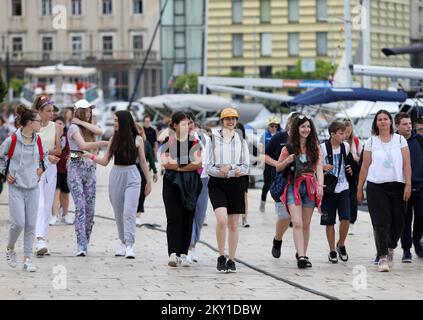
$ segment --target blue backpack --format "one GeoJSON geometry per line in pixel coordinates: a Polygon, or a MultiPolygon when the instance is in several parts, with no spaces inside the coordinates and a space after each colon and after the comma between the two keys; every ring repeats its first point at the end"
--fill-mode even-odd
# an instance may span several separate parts
{"type": "MultiPolygon", "coordinates": [[[[271,185],[269,190],[271,195],[275,202],[281,202],[281,200],[280,199],[284,191],[286,186],[288,183],[288,177],[291,172],[295,171],[296,170],[291,167],[293,166],[288,166],[285,170],[276,173],[276,175],[275,179],[271,185]]],[[[291,147],[288,145],[286,145],[289,155],[293,154],[291,147]]]]}

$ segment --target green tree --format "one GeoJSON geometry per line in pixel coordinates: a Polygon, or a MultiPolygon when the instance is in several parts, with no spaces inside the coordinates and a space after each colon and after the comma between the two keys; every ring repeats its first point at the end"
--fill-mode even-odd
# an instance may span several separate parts
{"type": "Polygon", "coordinates": [[[241,78],[245,77],[245,74],[243,72],[239,71],[232,71],[226,76],[236,78],[241,78]]]}
{"type": "Polygon", "coordinates": [[[311,79],[312,80],[328,80],[330,74],[335,74],[337,67],[337,65],[333,66],[330,62],[320,59],[316,59],[316,68],[315,72],[305,73],[301,71],[301,60],[298,60],[296,64],[294,69],[290,70],[282,70],[275,72],[274,77],[282,79],[303,79],[307,80],[311,79]]]}
{"type": "Polygon", "coordinates": [[[174,86],[173,84],[174,90],[175,88],[177,92],[188,93],[197,93],[198,81],[198,74],[190,73],[191,74],[186,74],[178,77],[175,81],[174,86]]]}
{"type": "Polygon", "coordinates": [[[8,90],[7,84],[4,82],[2,77],[0,73],[0,102],[3,102],[5,97],[7,96],[8,90]]]}
{"type": "Polygon", "coordinates": [[[11,81],[10,85],[13,90],[14,94],[15,97],[20,95],[22,91],[23,87],[25,83],[25,80],[17,78],[12,78],[11,81]]]}

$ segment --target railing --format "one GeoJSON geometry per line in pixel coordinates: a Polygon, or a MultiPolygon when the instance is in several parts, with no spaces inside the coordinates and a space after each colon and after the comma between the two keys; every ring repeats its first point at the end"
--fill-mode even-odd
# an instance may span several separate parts
{"type": "MultiPolygon", "coordinates": [[[[147,52],[142,50],[118,50],[110,51],[104,50],[106,51],[95,51],[67,52],[54,51],[50,52],[40,51],[12,52],[9,53],[9,58],[11,62],[38,61],[57,61],[61,62],[68,61],[78,61],[82,60],[91,61],[134,60],[143,60],[145,57],[147,52]]],[[[149,58],[150,61],[158,61],[158,53],[155,51],[151,51],[149,58]]],[[[0,60],[6,61],[6,52],[0,52],[0,60]]]]}

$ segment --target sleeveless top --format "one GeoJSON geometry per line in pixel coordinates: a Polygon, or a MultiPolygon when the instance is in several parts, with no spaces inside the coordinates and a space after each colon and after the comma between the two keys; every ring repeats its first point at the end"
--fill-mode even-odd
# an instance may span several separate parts
{"type": "Polygon", "coordinates": [[[127,149],[128,153],[126,158],[122,153],[115,152],[114,155],[114,164],[116,165],[123,166],[127,166],[136,165],[138,156],[139,140],[136,138],[140,136],[136,136],[134,137],[136,148],[136,152],[132,154],[129,154],[129,149],[128,151],[127,149]]]}
{"type": "Polygon", "coordinates": [[[38,134],[40,137],[43,144],[47,150],[50,150],[55,148],[55,144],[56,126],[54,122],[50,121],[48,125],[45,127],[41,127],[40,131],[38,134]]]}

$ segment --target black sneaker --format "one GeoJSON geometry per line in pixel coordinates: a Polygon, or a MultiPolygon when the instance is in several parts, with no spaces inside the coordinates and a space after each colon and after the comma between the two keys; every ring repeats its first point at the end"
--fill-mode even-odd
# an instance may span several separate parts
{"type": "Polygon", "coordinates": [[[217,271],[220,272],[226,272],[227,270],[227,268],[226,257],[222,255],[223,256],[218,257],[217,262],[217,271]]]}
{"type": "Polygon", "coordinates": [[[417,241],[415,241],[414,244],[415,251],[416,255],[420,258],[423,258],[423,247],[421,243],[417,241]]]}
{"type": "Polygon", "coordinates": [[[328,260],[333,263],[334,263],[334,264],[338,262],[337,253],[336,251],[332,251],[329,253],[328,260]]]}
{"type": "Polygon", "coordinates": [[[300,256],[302,257],[299,257],[297,261],[297,265],[299,269],[303,269],[307,268],[307,260],[305,256],[300,256]]]}
{"type": "Polygon", "coordinates": [[[338,253],[340,258],[343,262],[347,262],[349,257],[348,256],[347,252],[346,251],[346,247],[344,246],[339,246],[339,244],[338,243],[336,249],[338,253]]]}
{"type": "Polygon", "coordinates": [[[273,241],[272,254],[274,258],[280,258],[281,254],[281,250],[282,240],[279,241],[279,240],[274,239],[273,241]]]}
{"type": "Polygon", "coordinates": [[[402,262],[405,263],[412,263],[412,255],[410,251],[411,250],[404,250],[402,258],[402,262]]]}
{"type": "Polygon", "coordinates": [[[230,259],[228,259],[226,263],[227,272],[230,273],[235,273],[237,272],[235,262],[230,259]]]}

